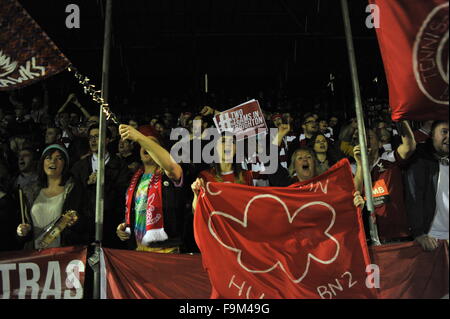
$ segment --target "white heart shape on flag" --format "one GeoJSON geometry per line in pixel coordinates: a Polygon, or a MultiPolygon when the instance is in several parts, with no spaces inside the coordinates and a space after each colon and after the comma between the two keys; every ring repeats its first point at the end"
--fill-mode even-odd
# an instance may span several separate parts
{"type": "Polygon", "coordinates": [[[336,213],[332,206],[322,201],[315,201],[304,205],[299,208],[291,215],[289,210],[285,203],[281,199],[276,196],[268,194],[263,194],[261,195],[256,195],[247,203],[244,214],[244,219],[241,220],[231,215],[218,211],[213,211],[210,215],[208,223],[208,227],[211,234],[221,245],[230,250],[237,253],[237,261],[240,266],[241,267],[248,272],[253,273],[266,273],[270,272],[278,267],[280,267],[285,274],[295,283],[301,282],[307,275],[309,270],[311,259],[323,264],[331,264],[336,260],[339,254],[340,247],[339,243],[329,232],[335,223],[336,213]],[[254,200],[261,199],[262,198],[271,198],[276,200],[282,205],[290,223],[294,220],[297,215],[304,209],[311,206],[318,205],[324,206],[330,210],[332,214],[332,219],[330,224],[327,228],[324,233],[330,239],[335,242],[337,246],[335,255],[330,260],[322,260],[308,252],[305,270],[299,278],[292,278],[286,270],[283,264],[278,260],[275,264],[268,268],[263,270],[250,269],[244,265],[241,259],[242,254],[242,250],[225,244],[214,231],[212,225],[212,218],[215,214],[232,220],[238,223],[245,228],[247,227],[247,216],[249,208],[254,200]]]}

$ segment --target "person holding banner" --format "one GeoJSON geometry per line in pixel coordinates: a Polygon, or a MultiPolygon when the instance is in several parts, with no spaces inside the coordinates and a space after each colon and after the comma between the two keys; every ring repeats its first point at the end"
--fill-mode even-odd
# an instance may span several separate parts
{"type": "Polygon", "coordinates": [[[195,211],[197,201],[200,188],[205,186],[208,182],[221,182],[242,184],[244,185],[253,186],[253,172],[249,170],[243,170],[241,164],[236,162],[235,156],[236,154],[236,137],[233,135],[229,135],[223,132],[222,136],[215,146],[215,151],[218,157],[216,162],[214,162],[211,168],[201,171],[198,177],[191,186],[194,196],[192,207],[193,211],[195,211]]]}
{"type": "Polygon", "coordinates": [[[126,195],[126,207],[125,222],[118,225],[116,232],[120,240],[129,242],[131,248],[140,251],[145,251],[161,253],[178,253],[182,244],[182,228],[184,220],[185,205],[183,183],[183,168],[172,159],[170,155],[160,144],[157,133],[151,125],[143,125],[137,130],[131,126],[121,124],[118,129],[122,139],[130,140],[136,142],[140,145],[140,155],[143,166],[133,176],[126,195]]]}
{"type": "Polygon", "coordinates": [[[88,244],[85,223],[81,206],[84,200],[84,196],[82,187],[76,183],[69,173],[69,158],[67,150],[62,146],[58,144],[52,144],[45,148],[42,154],[38,168],[39,181],[41,188],[38,196],[34,202],[30,212],[31,218],[30,223],[22,222],[17,228],[17,234],[24,241],[29,242],[24,246],[29,249],[38,248],[42,239],[44,238],[50,227],[58,221],[62,214],[68,211],[76,211],[76,216],[72,218],[68,223],[68,227],[63,230],[60,236],[53,241],[48,247],[56,247],[88,244]]]}

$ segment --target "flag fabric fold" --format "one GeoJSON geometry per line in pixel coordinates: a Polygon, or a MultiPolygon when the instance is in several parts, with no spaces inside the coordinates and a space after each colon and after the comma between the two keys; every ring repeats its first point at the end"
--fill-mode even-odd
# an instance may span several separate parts
{"type": "Polygon", "coordinates": [[[392,120],[397,121],[404,119],[422,121],[444,119],[448,118],[449,99],[448,94],[449,83],[448,78],[449,59],[448,58],[449,14],[448,0],[432,0],[422,1],[400,0],[393,1],[377,0],[369,0],[370,3],[378,6],[378,11],[380,24],[376,31],[383,61],[389,89],[389,103],[392,110],[392,120]]]}

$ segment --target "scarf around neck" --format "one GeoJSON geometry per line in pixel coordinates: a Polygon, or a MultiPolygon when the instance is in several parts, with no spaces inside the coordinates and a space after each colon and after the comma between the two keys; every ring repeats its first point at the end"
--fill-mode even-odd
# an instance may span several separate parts
{"type": "MultiPolygon", "coordinates": [[[[160,172],[156,171],[151,178],[148,186],[146,216],[146,231],[141,243],[146,246],[153,242],[157,242],[167,240],[168,236],[164,229],[162,191],[162,176],[160,172]]],[[[131,180],[126,196],[126,211],[125,215],[126,229],[127,234],[131,234],[131,222],[130,218],[132,206],[136,189],[141,178],[144,173],[144,169],[140,168],[134,175],[131,180]]]]}

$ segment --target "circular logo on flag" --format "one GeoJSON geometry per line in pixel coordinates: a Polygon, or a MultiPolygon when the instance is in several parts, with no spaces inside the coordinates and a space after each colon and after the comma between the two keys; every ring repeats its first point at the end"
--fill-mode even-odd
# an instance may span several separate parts
{"type": "Polygon", "coordinates": [[[413,67],[416,80],[421,91],[432,101],[438,104],[449,104],[448,90],[449,86],[449,62],[448,51],[449,29],[449,3],[447,2],[433,9],[424,21],[416,37],[413,50],[413,67]]]}

